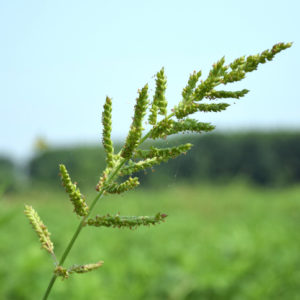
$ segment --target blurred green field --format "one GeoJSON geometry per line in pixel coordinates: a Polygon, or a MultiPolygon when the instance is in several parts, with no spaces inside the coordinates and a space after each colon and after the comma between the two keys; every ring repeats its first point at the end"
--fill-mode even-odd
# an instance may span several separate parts
{"type": "MultiPolygon", "coordinates": [[[[133,230],[123,229],[86,228],[75,245],[65,266],[75,263],[80,264],[105,260],[104,266],[98,270],[87,274],[76,274],[66,281],[56,280],[50,299],[99,299],[103,300],[126,299],[263,299],[299,299],[300,287],[300,186],[278,189],[257,188],[236,183],[224,186],[203,185],[195,186],[180,186],[173,184],[161,190],[139,190],[117,197],[109,196],[101,201],[96,208],[97,214],[114,213],[119,212],[123,215],[150,215],[160,212],[169,214],[166,222],[154,227],[133,230]]],[[[36,236],[22,212],[24,203],[33,205],[51,232],[57,255],[60,256],[78,223],[77,217],[71,213],[72,208],[65,194],[45,189],[7,195],[0,200],[1,209],[0,214],[0,299],[41,299],[50,279],[53,266],[52,261],[47,252],[41,250],[36,236]]]]}

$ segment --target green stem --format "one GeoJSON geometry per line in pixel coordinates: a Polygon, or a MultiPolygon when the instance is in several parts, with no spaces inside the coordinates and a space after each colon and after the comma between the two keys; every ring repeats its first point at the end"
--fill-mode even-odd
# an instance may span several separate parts
{"type": "MultiPolygon", "coordinates": [[[[95,198],[90,206],[89,213],[85,216],[84,216],[82,220],[78,226],[72,238],[64,252],[61,259],[60,259],[59,263],[60,267],[65,261],[69,253],[78,237],[79,234],[83,228],[86,220],[90,215],[94,207],[100,198],[103,196],[104,190],[101,190],[97,196],[95,198]]],[[[119,164],[118,165],[109,176],[107,179],[106,183],[110,183],[115,177],[124,164],[126,163],[127,159],[121,159],[119,164]]],[[[48,297],[57,278],[57,276],[53,275],[50,282],[44,295],[43,300],[46,300],[48,297]]],[[[139,145],[141,145],[151,134],[151,130],[140,140],[139,145]]],[[[172,112],[170,115],[166,116],[165,120],[166,119],[168,119],[175,115],[172,112]]]]}
{"type": "MultiPolygon", "coordinates": [[[[151,135],[151,131],[152,131],[151,129],[140,141],[138,146],[139,146],[151,135]]],[[[172,113],[170,114],[163,119],[164,120],[162,121],[167,120],[174,116],[175,114],[176,113],[172,113]]]]}
{"type": "MultiPolygon", "coordinates": [[[[77,239],[79,234],[83,228],[86,220],[90,215],[94,207],[100,198],[103,196],[104,190],[101,190],[97,196],[95,198],[90,206],[89,213],[85,216],[84,216],[82,220],[78,226],[72,238],[64,252],[59,262],[59,265],[62,266],[74,244],[77,239]]],[[[123,159],[110,175],[107,180],[107,183],[110,183],[118,173],[118,172],[122,166],[123,166],[126,161],[127,160],[123,159]]],[[[46,300],[48,297],[55,282],[58,276],[54,275],[53,275],[50,282],[44,295],[43,300],[46,300]]]]}

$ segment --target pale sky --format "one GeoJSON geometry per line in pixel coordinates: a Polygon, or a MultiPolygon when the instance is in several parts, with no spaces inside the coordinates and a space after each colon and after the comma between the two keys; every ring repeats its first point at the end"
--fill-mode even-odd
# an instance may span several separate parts
{"type": "Polygon", "coordinates": [[[163,65],[168,79],[167,97],[171,109],[181,98],[181,91],[192,71],[202,69],[204,79],[210,66],[224,55],[228,63],[239,56],[259,53],[278,42],[294,42],[293,47],[281,53],[271,62],[260,66],[259,70],[248,75],[246,79],[231,88],[249,88],[251,93],[223,113],[194,116],[199,120],[210,121],[221,131],[247,129],[300,129],[300,109],[299,74],[300,66],[299,27],[300,1],[220,1],[168,1],[99,1],[69,1],[65,0],[37,1],[0,1],[0,99],[1,103],[0,134],[0,155],[8,155],[14,158],[30,157],[36,137],[43,137],[51,145],[63,145],[77,143],[94,143],[101,140],[101,112],[106,95],[113,97],[113,139],[125,138],[131,121],[132,111],[138,89],[148,82],[152,90],[154,86],[154,75],[163,65]]]}

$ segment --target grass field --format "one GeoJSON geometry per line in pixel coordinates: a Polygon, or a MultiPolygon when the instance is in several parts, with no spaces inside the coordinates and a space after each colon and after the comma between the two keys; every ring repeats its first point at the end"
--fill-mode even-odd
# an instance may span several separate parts
{"type": "MultiPolygon", "coordinates": [[[[154,227],[133,230],[121,229],[89,228],[85,229],[73,249],[65,266],[105,260],[104,266],[96,271],[82,275],[76,274],[66,281],[57,280],[50,299],[101,299],[105,300],[126,299],[254,299],[299,299],[300,291],[300,186],[283,189],[270,189],[256,188],[241,184],[234,184],[225,186],[202,185],[196,186],[184,186],[170,185],[164,190],[139,190],[117,197],[108,196],[96,208],[97,213],[102,214],[119,212],[123,215],[150,215],[160,212],[168,214],[166,222],[154,227]]],[[[0,299],[41,299],[50,279],[53,266],[52,261],[47,252],[41,250],[36,236],[22,212],[24,203],[33,205],[51,232],[57,255],[60,256],[78,223],[77,217],[71,213],[72,209],[65,194],[45,189],[5,196],[0,201],[0,299]]]]}

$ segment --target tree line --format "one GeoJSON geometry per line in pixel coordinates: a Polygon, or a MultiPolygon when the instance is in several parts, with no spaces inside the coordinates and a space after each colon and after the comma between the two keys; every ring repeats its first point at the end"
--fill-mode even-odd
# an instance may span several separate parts
{"type": "MultiPolygon", "coordinates": [[[[178,136],[169,140],[168,147],[188,141],[194,145],[188,153],[159,166],[154,168],[155,176],[150,172],[139,174],[143,185],[150,188],[154,184],[163,185],[182,181],[196,184],[203,182],[225,183],[232,180],[246,180],[253,184],[265,186],[282,186],[300,183],[300,132],[245,132],[243,133],[213,133],[200,136],[178,136]]],[[[103,148],[96,146],[76,146],[64,148],[50,148],[39,151],[27,162],[25,168],[21,169],[8,158],[0,157],[0,184],[12,190],[16,189],[20,181],[25,179],[30,184],[58,186],[59,179],[58,174],[58,164],[62,163],[67,166],[73,180],[78,182],[82,187],[89,189],[94,187],[105,165],[105,154],[103,148]]]]}

